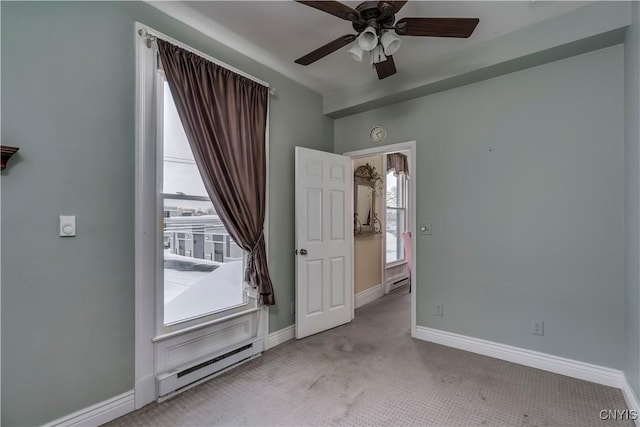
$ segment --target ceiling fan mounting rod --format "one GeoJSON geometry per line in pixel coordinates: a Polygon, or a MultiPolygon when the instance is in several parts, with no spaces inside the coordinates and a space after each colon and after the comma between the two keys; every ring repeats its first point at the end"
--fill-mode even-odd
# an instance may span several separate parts
{"type": "Polygon", "coordinates": [[[392,26],[395,20],[394,10],[393,6],[387,3],[380,3],[377,1],[365,1],[357,6],[355,10],[357,11],[360,16],[359,21],[353,21],[353,27],[359,34],[368,27],[373,27],[378,32],[386,26],[392,26]]]}

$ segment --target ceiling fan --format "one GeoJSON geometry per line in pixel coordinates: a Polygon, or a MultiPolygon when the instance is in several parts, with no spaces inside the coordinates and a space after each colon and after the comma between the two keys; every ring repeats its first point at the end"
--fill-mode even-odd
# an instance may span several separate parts
{"type": "Polygon", "coordinates": [[[478,18],[405,18],[395,21],[395,15],[406,4],[408,0],[400,1],[389,0],[375,1],[366,1],[360,4],[354,9],[337,1],[295,1],[314,8],[351,22],[356,34],[343,35],[306,55],[295,60],[296,63],[306,66],[355,41],[348,53],[353,59],[361,61],[365,51],[371,52],[371,63],[375,66],[379,79],[383,79],[396,73],[396,67],[392,56],[400,46],[400,39],[393,34],[391,30],[401,36],[449,37],[460,38],[468,38],[473,32],[479,22],[478,18]]]}

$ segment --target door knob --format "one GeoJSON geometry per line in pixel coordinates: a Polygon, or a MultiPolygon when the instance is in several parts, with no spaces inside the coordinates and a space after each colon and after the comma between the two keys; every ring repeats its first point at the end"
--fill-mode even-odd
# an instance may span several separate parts
{"type": "Polygon", "coordinates": [[[308,253],[306,249],[301,249],[300,252],[301,255],[307,255],[307,253],[308,253]]]}

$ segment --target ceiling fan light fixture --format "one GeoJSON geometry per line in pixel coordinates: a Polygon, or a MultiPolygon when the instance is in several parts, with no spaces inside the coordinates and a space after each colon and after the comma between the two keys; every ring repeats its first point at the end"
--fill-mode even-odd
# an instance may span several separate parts
{"type": "Polygon", "coordinates": [[[356,41],[353,45],[348,51],[347,53],[349,57],[356,61],[361,62],[363,58],[363,54],[364,52],[360,47],[357,41],[356,41]]]}
{"type": "Polygon", "coordinates": [[[389,31],[385,31],[381,36],[380,41],[384,50],[384,54],[387,56],[393,55],[399,48],[401,44],[401,40],[389,31]]]}
{"type": "Polygon", "coordinates": [[[364,51],[370,51],[374,49],[378,44],[378,37],[376,31],[373,27],[369,26],[358,36],[357,41],[359,47],[364,51]]]}
{"type": "Polygon", "coordinates": [[[384,79],[397,73],[394,57],[394,53],[400,48],[401,41],[395,36],[462,38],[467,38],[471,36],[479,23],[479,18],[466,18],[444,17],[431,18],[427,17],[404,17],[396,21],[396,16],[408,0],[395,0],[363,1],[354,8],[339,1],[311,1],[295,0],[295,2],[305,5],[350,22],[355,34],[346,34],[293,61],[305,67],[350,44],[355,40],[355,44],[349,49],[349,56],[356,60],[361,61],[365,51],[369,53],[370,61],[380,80],[384,79]]]}

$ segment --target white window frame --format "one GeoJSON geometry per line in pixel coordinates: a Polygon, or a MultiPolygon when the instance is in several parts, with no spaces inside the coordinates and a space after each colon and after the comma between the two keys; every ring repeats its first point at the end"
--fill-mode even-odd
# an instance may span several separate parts
{"type": "MultiPolygon", "coordinates": [[[[250,287],[243,282],[243,303],[220,310],[211,312],[203,315],[185,319],[167,324],[164,323],[164,269],[163,262],[164,258],[163,249],[163,244],[157,244],[158,258],[156,273],[156,340],[165,335],[204,323],[208,323],[235,313],[241,312],[248,309],[257,307],[256,299],[258,295],[254,292],[250,295],[250,287]]],[[[157,69],[155,73],[155,96],[154,100],[156,113],[155,117],[156,131],[156,183],[157,213],[164,224],[164,198],[210,201],[209,197],[187,196],[167,194],[162,192],[163,188],[164,160],[162,145],[164,136],[163,132],[164,126],[163,119],[164,111],[164,84],[166,77],[163,70],[157,69]]],[[[243,272],[246,265],[246,251],[243,251],[243,272]]],[[[159,238],[164,243],[164,235],[159,238]]]]}
{"type": "MultiPolygon", "coordinates": [[[[162,154],[157,148],[157,101],[154,97],[155,91],[157,63],[157,48],[149,48],[147,34],[154,35],[203,57],[234,72],[269,87],[267,83],[190,47],[137,21],[134,26],[135,53],[136,57],[135,114],[135,288],[135,371],[134,395],[135,408],[138,409],[157,399],[156,376],[158,372],[158,358],[167,345],[183,339],[186,346],[195,334],[206,334],[212,330],[242,319],[252,322],[258,332],[252,340],[265,342],[268,332],[268,307],[251,304],[223,312],[199,322],[181,323],[179,329],[163,328],[163,316],[158,316],[158,308],[164,305],[164,298],[159,298],[158,269],[163,267],[162,259],[163,233],[163,212],[159,204],[163,199],[159,197],[158,176],[158,156],[162,154]]],[[[269,172],[269,109],[267,109],[267,124],[265,145],[267,171],[265,224],[268,224],[269,172]]],[[[265,245],[268,241],[268,227],[265,227],[265,245]]]]}
{"type": "MultiPolygon", "coordinates": [[[[403,221],[405,230],[407,229],[408,213],[409,195],[408,191],[409,181],[407,176],[403,174],[398,174],[397,178],[398,182],[402,181],[402,196],[403,208],[388,207],[386,201],[387,180],[385,178],[385,206],[384,204],[385,213],[385,267],[388,268],[407,263],[404,248],[402,251],[403,257],[401,258],[387,263],[386,254],[386,227],[387,209],[404,210],[404,216],[403,221]]],[[[403,245],[402,238],[402,232],[400,232],[397,241],[399,245],[403,245]]]]}

